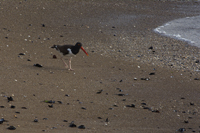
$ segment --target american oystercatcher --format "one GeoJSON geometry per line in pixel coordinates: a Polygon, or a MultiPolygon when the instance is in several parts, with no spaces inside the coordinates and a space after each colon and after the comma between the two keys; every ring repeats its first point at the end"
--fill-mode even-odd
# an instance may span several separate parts
{"type": "MultiPolygon", "coordinates": [[[[50,48],[54,48],[58,51],[63,55],[61,58],[61,59],[65,65],[66,68],[68,68],[67,62],[66,64],[65,61],[63,59],[64,56],[67,55],[76,55],[79,51],[81,48],[88,57],[88,54],[83,48],[81,43],[79,42],[78,42],[74,45],[76,46],[70,45],[61,45],[63,46],[59,45],[54,45],[50,48]]],[[[73,70],[71,67],[71,61],[72,57],[70,57],[69,62],[69,70],[73,70]]]]}

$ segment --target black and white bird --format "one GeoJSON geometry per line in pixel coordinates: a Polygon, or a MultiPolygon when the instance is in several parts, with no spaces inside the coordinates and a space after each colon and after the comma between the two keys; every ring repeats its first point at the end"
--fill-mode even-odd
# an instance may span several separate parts
{"type": "MultiPolygon", "coordinates": [[[[79,42],[78,42],[74,45],[54,45],[50,48],[54,48],[58,51],[63,55],[61,58],[61,59],[65,65],[66,68],[68,68],[68,67],[67,63],[63,60],[63,57],[66,55],[74,55],[78,54],[78,53],[81,48],[88,57],[88,54],[82,46],[83,45],[79,42]]],[[[69,70],[73,70],[71,67],[71,61],[72,57],[70,57],[69,62],[69,70]]]]}

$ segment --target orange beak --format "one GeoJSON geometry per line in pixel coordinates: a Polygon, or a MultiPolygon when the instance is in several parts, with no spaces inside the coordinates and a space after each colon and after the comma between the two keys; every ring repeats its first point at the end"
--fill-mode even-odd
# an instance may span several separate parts
{"type": "Polygon", "coordinates": [[[81,48],[88,57],[89,55],[88,54],[82,46],[81,48]]]}

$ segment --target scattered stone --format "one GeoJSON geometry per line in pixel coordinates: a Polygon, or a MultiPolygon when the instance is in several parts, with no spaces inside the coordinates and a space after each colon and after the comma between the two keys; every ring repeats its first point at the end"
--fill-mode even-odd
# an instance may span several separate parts
{"type": "Polygon", "coordinates": [[[137,80],[136,76],[134,79],[135,80],[137,80]]]}
{"type": "Polygon", "coordinates": [[[53,108],[53,104],[47,106],[50,108],[53,108]]]}
{"type": "Polygon", "coordinates": [[[151,79],[149,78],[141,78],[141,80],[146,80],[147,81],[151,79]]]}
{"type": "Polygon", "coordinates": [[[190,105],[194,105],[194,103],[192,102],[190,102],[190,105]]]}
{"type": "Polygon", "coordinates": [[[2,124],[4,122],[4,118],[1,118],[0,120],[0,124],[2,124]]]}
{"type": "Polygon", "coordinates": [[[151,46],[147,49],[153,49],[153,46],[151,46]]]}
{"type": "Polygon", "coordinates": [[[76,127],[76,124],[75,126],[74,121],[72,121],[69,126],[70,127],[76,127]]]}
{"type": "Polygon", "coordinates": [[[84,107],[80,108],[86,110],[86,108],[84,107]]]}
{"type": "Polygon", "coordinates": [[[67,120],[63,120],[63,122],[69,122],[67,120]]]}
{"type": "Polygon", "coordinates": [[[152,110],[152,112],[159,113],[161,112],[158,110],[152,110]]]}
{"type": "Polygon", "coordinates": [[[97,117],[98,119],[102,119],[102,117],[97,117]]]}
{"type": "Polygon", "coordinates": [[[53,59],[57,59],[57,56],[55,55],[53,55],[53,59]]]}
{"type": "Polygon", "coordinates": [[[155,75],[155,73],[153,72],[148,75],[155,75]]]}
{"type": "Polygon", "coordinates": [[[118,81],[120,82],[124,81],[122,80],[118,81]]]}
{"type": "Polygon", "coordinates": [[[67,95],[66,93],[65,96],[69,97],[68,93],[67,95]]]}
{"type": "Polygon", "coordinates": [[[77,128],[81,129],[85,129],[85,126],[83,125],[81,125],[77,128]]]}
{"type": "Polygon", "coordinates": [[[13,101],[13,99],[10,95],[10,97],[7,97],[8,102],[11,101],[13,101]]]}
{"type": "Polygon", "coordinates": [[[145,103],[140,103],[143,105],[148,105],[145,103]]]}
{"type": "Polygon", "coordinates": [[[0,108],[6,108],[4,106],[0,106],[0,108]]]}
{"type": "Polygon", "coordinates": [[[23,109],[28,109],[25,107],[20,107],[23,109]]]}
{"type": "Polygon", "coordinates": [[[181,128],[176,131],[183,132],[187,130],[185,128],[181,128]]]}
{"type": "Polygon", "coordinates": [[[109,122],[108,117],[105,122],[109,122]]]}
{"type": "Polygon", "coordinates": [[[13,126],[9,126],[7,129],[11,130],[15,130],[17,128],[13,126]]]}
{"type": "Polygon", "coordinates": [[[125,94],[117,94],[115,95],[121,96],[125,96],[125,94]]]}
{"type": "Polygon", "coordinates": [[[194,78],[194,80],[199,80],[199,78],[194,78]]]}
{"type": "Polygon", "coordinates": [[[184,123],[189,123],[189,121],[188,120],[184,120],[184,123]]]}
{"type": "Polygon", "coordinates": [[[27,59],[27,61],[32,61],[29,59],[27,59]]]}
{"type": "Polygon", "coordinates": [[[11,108],[14,109],[16,107],[13,105],[11,105],[11,108]]]}
{"type": "Polygon", "coordinates": [[[195,63],[199,63],[200,61],[198,60],[196,60],[195,63]]]}
{"type": "Polygon", "coordinates": [[[43,120],[48,120],[48,118],[43,118],[43,120]]]}
{"type": "Polygon", "coordinates": [[[20,114],[20,112],[16,112],[14,113],[20,114]]]}
{"type": "Polygon", "coordinates": [[[42,65],[38,64],[34,64],[34,66],[38,67],[42,67],[42,65]]]}
{"type": "Polygon", "coordinates": [[[42,27],[45,27],[45,24],[42,24],[42,27]]]}
{"type": "Polygon", "coordinates": [[[104,90],[100,90],[95,94],[101,94],[103,91],[104,90]]]}
{"type": "Polygon", "coordinates": [[[130,107],[135,108],[135,105],[133,104],[129,105],[126,105],[126,107],[130,107]]]}
{"type": "Polygon", "coordinates": [[[56,101],[60,104],[62,104],[62,101],[56,101]]]}
{"type": "Polygon", "coordinates": [[[25,55],[25,53],[19,53],[19,55],[25,55]]]}
{"type": "Polygon", "coordinates": [[[38,122],[38,119],[36,117],[33,122],[38,122]]]}

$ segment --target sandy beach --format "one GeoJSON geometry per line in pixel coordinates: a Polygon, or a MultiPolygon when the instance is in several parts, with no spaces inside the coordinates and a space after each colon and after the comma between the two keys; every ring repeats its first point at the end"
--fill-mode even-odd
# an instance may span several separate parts
{"type": "MultiPolygon", "coordinates": [[[[113,0],[92,1],[88,0],[81,1],[77,0],[50,1],[44,0],[34,2],[26,0],[20,1],[10,1],[0,1],[0,15],[1,19],[0,24],[0,89],[0,112],[1,116],[0,121],[0,132],[9,132],[13,129],[16,133],[27,132],[92,132],[103,133],[101,132],[153,133],[196,132],[200,132],[200,116],[199,112],[200,104],[200,92],[199,88],[200,82],[199,63],[200,57],[198,48],[191,46],[187,43],[163,36],[154,32],[153,29],[167,22],[175,19],[199,15],[200,13],[200,3],[196,1],[188,2],[172,1],[139,1],[125,0],[121,1],[113,0]],[[72,67],[75,71],[69,71],[65,68],[60,56],[59,52],[49,47],[54,45],[73,44],[80,41],[90,56],[86,56],[81,50],[76,57],[72,57],[72,67]],[[42,67],[33,66],[39,63],[42,67]],[[53,55],[57,55],[57,59],[53,59],[53,55]]],[[[68,62],[69,57],[67,55],[64,59],[68,62]]]]}

